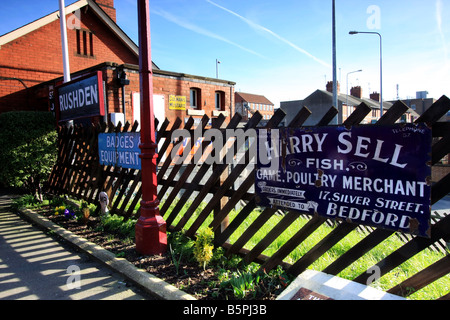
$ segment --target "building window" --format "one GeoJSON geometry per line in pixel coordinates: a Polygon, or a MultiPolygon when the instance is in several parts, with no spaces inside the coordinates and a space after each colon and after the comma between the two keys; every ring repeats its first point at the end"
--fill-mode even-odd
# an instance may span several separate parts
{"type": "Polygon", "coordinates": [[[76,28],[77,54],[80,55],[88,57],[90,56],[93,57],[94,55],[94,48],[93,33],[87,30],[77,29],[76,28]]]}
{"type": "Polygon", "coordinates": [[[93,35],[90,31],[89,33],[89,37],[90,51],[90,56],[94,56],[93,40],[93,35]]]}
{"type": "Polygon", "coordinates": [[[76,31],[77,48],[77,54],[81,54],[81,32],[78,28],[76,31]]]}
{"type": "Polygon", "coordinates": [[[201,96],[200,92],[201,93],[200,89],[196,88],[191,88],[190,91],[190,105],[192,109],[202,109],[200,108],[201,96]]]}
{"type": "Polygon", "coordinates": [[[225,95],[223,91],[216,91],[215,94],[215,109],[217,110],[224,111],[225,109],[225,95]]]}

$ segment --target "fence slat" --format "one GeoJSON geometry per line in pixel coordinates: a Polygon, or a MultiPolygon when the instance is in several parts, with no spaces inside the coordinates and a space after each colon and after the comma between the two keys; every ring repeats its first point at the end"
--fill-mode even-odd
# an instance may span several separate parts
{"type": "MultiPolygon", "coordinates": [[[[167,212],[166,211],[168,207],[166,204],[170,204],[175,198],[194,169],[198,165],[194,162],[190,162],[192,163],[188,164],[182,175],[173,189],[166,202],[163,207],[163,212],[167,212]]],[[[169,216],[166,220],[166,224],[170,225],[178,214],[182,207],[186,204],[189,199],[190,195],[193,193],[193,189],[187,189],[183,194],[179,200],[169,216]]],[[[204,163],[200,168],[199,172],[195,176],[191,182],[195,184],[199,183],[206,173],[208,169],[211,165],[204,163]]],[[[205,139],[202,143],[200,148],[195,152],[194,158],[196,157],[200,158],[204,149],[210,142],[205,139]]],[[[215,128],[219,128],[223,122],[224,118],[222,118],[214,123],[215,128]]],[[[186,212],[180,221],[188,220],[190,216],[187,216],[189,212],[186,212]]],[[[181,230],[178,225],[175,228],[175,230],[181,230]]],[[[194,206],[191,203],[188,210],[194,206]]],[[[205,119],[206,121],[205,126],[209,119],[205,119]]]]}
{"type": "MultiPolygon", "coordinates": [[[[445,245],[444,239],[450,238],[449,215],[432,220],[431,239],[407,236],[390,230],[357,226],[346,221],[334,220],[331,224],[328,219],[318,216],[304,216],[310,219],[271,256],[262,255],[287,229],[291,230],[301,213],[289,211],[275,224],[271,218],[277,213],[277,208],[265,208],[255,217],[253,213],[258,207],[257,198],[253,190],[256,169],[252,169],[249,163],[251,154],[247,150],[243,156],[246,162],[231,166],[226,163],[211,165],[208,161],[198,164],[191,161],[194,144],[194,120],[191,116],[183,126],[192,137],[185,149],[186,163],[174,164],[174,157],[182,146],[183,140],[173,141],[173,133],[184,123],[179,117],[171,124],[167,119],[158,125],[157,141],[160,145],[157,161],[158,167],[157,175],[159,188],[158,198],[165,200],[160,211],[162,215],[167,214],[166,222],[170,231],[186,229],[186,236],[194,237],[207,219],[212,216],[212,221],[209,225],[215,232],[215,245],[222,245],[226,250],[226,255],[240,254],[246,263],[255,262],[261,264],[260,270],[269,271],[280,264],[291,274],[298,275],[341,241],[347,235],[356,229],[367,230],[364,238],[338,257],[335,261],[325,266],[323,272],[336,275],[394,234],[407,243],[376,264],[384,275],[425,248],[442,250],[445,245]],[[333,230],[291,265],[283,261],[288,255],[325,223],[333,230]],[[248,201],[221,233],[221,224],[241,200],[248,201]],[[263,227],[269,230],[250,250],[245,247],[263,227]],[[248,225],[240,235],[235,232],[243,225],[248,225]],[[234,185],[239,177],[239,185],[235,191],[234,185]],[[227,178],[220,178],[224,171],[228,174],[227,178]],[[208,195],[212,195],[209,201],[204,201],[208,195]],[[175,207],[169,214],[168,210],[171,206],[175,207]]],[[[99,209],[98,194],[103,190],[110,195],[111,211],[127,218],[133,217],[141,197],[141,170],[125,169],[100,165],[98,159],[98,133],[103,132],[135,131],[139,123],[135,122],[131,128],[129,123],[115,127],[110,123],[84,128],[80,126],[58,128],[58,158],[47,181],[47,190],[54,194],[65,194],[97,205],[96,213],[99,209]]],[[[435,123],[450,110],[450,100],[444,95],[430,107],[415,123],[423,122],[431,127],[434,139],[431,164],[436,164],[450,152],[450,135],[448,123],[435,123]]],[[[391,293],[409,295],[412,291],[405,291],[405,286],[418,290],[449,272],[449,260],[447,256],[390,289],[391,293]]],[[[375,125],[388,125],[398,120],[409,108],[399,100],[391,106],[375,125]]],[[[434,204],[450,192],[450,173],[434,182],[431,188],[431,203],[434,204]]],[[[351,127],[363,121],[372,110],[362,102],[342,125],[351,127]]],[[[287,128],[294,128],[302,125],[313,113],[305,106],[299,110],[287,128]]],[[[211,142],[204,140],[195,155],[207,159],[213,159],[213,154],[207,145],[211,142]]],[[[276,128],[286,115],[279,109],[266,124],[266,128],[276,128]]],[[[324,126],[337,116],[337,109],[332,106],[316,125],[324,126]]],[[[257,127],[263,117],[256,111],[244,127],[244,132],[257,127]]],[[[245,141],[251,141],[247,138],[235,143],[226,155],[235,156],[245,141]]],[[[361,273],[354,281],[364,283],[371,274],[361,273]]],[[[237,128],[239,121],[234,115],[226,128],[237,128]]],[[[203,130],[210,119],[205,115],[200,126],[203,130]]],[[[221,116],[213,127],[218,129],[225,117],[221,116]]],[[[221,159],[231,159],[225,156],[221,155],[221,159]]],[[[441,299],[450,298],[448,294],[441,299]]],[[[136,216],[141,214],[138,208],[136,216]]]]}
{"type": "Polygon", "coordinates": [[[279,236],[294,222],[298,219],[299,215],[297,212],[289,211],[282,219],[262,240],[258,242],[252,250],[244,257],[244,261],[248,264],[252,262],[279,236]]]}
{"type": "MultiPolygon", "coordinates": [[[[271,208],[265,208],[262,212],[244,232],[233,244],[227,251],[227,256],[238,252],[264,224],[276,211],[275,209],[271,208]]],[[[220,239],[218,239],[218,243],[222,243],[231,236],[252,212],[256,207],[256,200],[254,197],[239,213],[232,221],[228,227],[224,230],[222,235],[220,239]]]]}
{"type": "Polygon", "coordinates": [[[425,123],[430,127],[442,117],[449,111],[450,111],[450,100],[447,96],[443,96],[437,101],[418,118],[415,122],[418,123],[425,123]]]}
{"type": "MultiPolygon", "coordinates": [[[[225,162],[229,153],[235,155],[240,146],[236,142],[233,146],[222,159],[222,163],[215,165],[215,168],[208,164],[208,167],[212,167],[212,173],[207,181],[204,185],[204,188],[199,192],[185,215],[188,219],[181,219],[176,228],[177,230],[181,230],[188,220],[191,217],[195,210],[201,203],[208,193],[208,189],[213,188],[216,184],[220,183],[220,178],[224,171],[228,168],[229,164],[225,162]],[[237,145],[237,149],[233,147],[237,145]]],[[[198,217],[187,231],[186,236],[193,236],[199,227],[222,198],[227,190],[228,190],[234,181],[234,180],[238,178],[234,169],[230,175],[220,187],[220,189],[216,192],[211,200],[209,200],[207,206],[202,211],[198,217]]],[[[227,128],[231,129],[235,129],[239,122],[237,118],[233,124],[231,121],[227,128]]],[[[197,175],[193,181],[199,181],[199,178],[204,178],[197,175]]],[[[220,152],[217,149],[216,152],[220,152]]]]}
{"type": "MultiPolygon", "coordinates": [[[[190,163],[185,171],[178,180],[177,184],[172,190],[169,195],[166,199],[164,204],[160,210],[161,214],[163,216],[171,204],[172,204],[176,197],[184,182],[186,181],[196,164],[194,163],[190,163]]],[[[173,220],[178,213],[178,212],[185,203],[188,198],[187,196],[180,200],[177,204],[176,209],[172,211],[168,218],[167,217],[166,222],[169,226],[173,220]]],[[[171,172],[168,179],[175,179],[175,176],[183,165],[185,158],[182,158],[183,162],[177,164],[173,167],[171,172]]],[[[190,140],[191,148],[186,149],[188,147],[187,144],[184,151],[183,149],[183,154],[187,154],[186,150],[190,152],[196,142],[193,141],[194,135],[192,132],[190,140]]],[[[201,125],[202,131],[208,123],[209,119],[206,115],[202,117],[201,125]]],[[[196,154],[202,151],[200,147],[196,154]]],[[[162,190],[159,192],[162,193],[162,190]]]]}
{"type": "MultiPolygon", "coordinates": [[[[448,216],[436,224],[431,226],[431,238],[427,238],[417,237],[407,243],[376,264],[380,271],[381,276],[389,272],[393,269],[409,259],[435,242],[442,238],[448,238],[450,231],[450,216],[448,216]]],[[[361,275],[354,279],[355,282],[366,283],[370,273],[362,273],[361,275]]]]}
{"type": "Polygon", "coordinates": [[[377,122],[376,125],[392,124],[396,122],[409,108],[403,102],[399,101],[397,101],[389,108],[377,122]]]}
{"type": "MultiPolygon", "coordinates": [[[[170,185],[162,182],[170,181],[169,182],[174,180],[177,173],[182,166],[181,162],[174,165],[171,170],[168,178],[164,180],[164,175],[171,164],[173,160],[172,155],[174,149],[178,151],[182,146],[183,140],[180,139],[177,143],[173,145],[171,152],[168,153],[167,157],[159,171],[157,175],[158,184],[163,186],[158,193],[158,199],[162,199],[170,185]]],[[[184,129],[189,130],[193,127],[194,121],[192,117],[190,117],[185,125],[184,129]]]]}
{"type": "Polygon", "coordinates": [[[323,239],[304,255],[286,271],[295,276],[296,276],[306,270],[308,266],[309,266],[337,243],[341,240],[351,232],[357,228],[357,224],[346,223],[342,223],[332,231],[323,239]]]}
{"type": "Polygon", "coordinates": [[[338,114],[339,113],[337,109],[333,106],[327,112],[317,124],[316,126],[325,126],[329,124],[338,114]]]}
{"type": "Polygon", "coordinates": [[[344,124],[345,126],[345,123],[352,124],[357,124],[362,122],[365,118],[372,110],[368,105],[363,102],[356,108],[346,120],[344,124]]]}
{"type": "Polygon", "coordinates": [[[337,259],[331,264],[322,271],[332,275],[336,275],[371,250],[390,236],[395,232],[393,231],[381,229],[376,229],[351,248],[337,259]]]}
{"type": "Polygon", "coordinates": [[[260,270],[261,271],[269,272],[271,270],[281,263],[285,257],[286,257],[301,243],[308,237],[321,225],[327,220],[320,216],[316,215],[309,221],[292,237],[274,254],[265,263],[261,265],[260,270]]]}
{"type": "Polygon", "coordinates": [[[445,257],[439,260],[425,269],[421,271],[399,284],[392,288],[387,291],[389,293],[407,297],[431,283],[435,281],[449,273],[450,273],[450,255],[446,255],[445,257]]]}

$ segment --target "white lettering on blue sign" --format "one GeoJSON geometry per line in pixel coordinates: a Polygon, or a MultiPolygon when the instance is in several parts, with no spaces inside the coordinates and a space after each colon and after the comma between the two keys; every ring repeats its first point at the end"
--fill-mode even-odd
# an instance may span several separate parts
{"type": "Polygon", "coordinates": [[[130,133],[101,133],[98,138],[99,154],[99,160],[100,164],[105,165],[119,166],[120,167],[134,169],[141,169],[140,148],[139,149],[140,139],[140,133],[132,132],[130,133]]]}
{"type": "Polygon", "coordinates": [[[79,108],[96,104],[98,104],[98,88],[97,83],[93,85],[87,86],[83,89],[79,89],[68,92],[69,93],[60,94],[59,99],[60,110],[63,111],[79,108]]]}
{"type": "Polygon", "coordinates": [[[431,187],[430,183],[431,169],[429,165],[431,150],[431,130],[424,124],[399,124],[401,125],[384,126],[330,127],[287,128],[258,131],[258,157],[268,155],[269,164],[259,158],[255,172],[255,189],[260,206],[277,208],[321,215],[327,218],[336,218],[357,223],[406,232],[429,238],[430,222],[431,187]]]}

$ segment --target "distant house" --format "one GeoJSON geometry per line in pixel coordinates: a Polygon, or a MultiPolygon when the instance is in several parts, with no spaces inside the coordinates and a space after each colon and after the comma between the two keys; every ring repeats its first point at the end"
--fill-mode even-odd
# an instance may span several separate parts
{"type": "MultiPolygon", "coordinates": [[[[281,102],[280,107],[286,114],[284,121],[286,125],[290,122],[303,107],[307,107],[312,113],[304,124],[306,126],[313,126],[317,124],[333,105],[332,82],[327,82],[327,90],[317,90],[302,100],[287,101],[281,102]]],[[[362,88],[358,86],[351,88],[350,95],[338,93],[338,104],[337,108],[339,112],[337,124],[342,124],[352,113],[356,107],[363,103],[373,109],[361,123],[375,123],[380,117],[380,105],[378,93],[372,93],[369,98],[362,98],[362,88]]],[[[406,122],[412,122],[420,116],[410,108],[401,121],[406,122]]],[[[384,111],[388,110],[393,104],[392,102],[383,102],[383,107],[384,111]]],[[[339,93],[339,85],[338,90],[339,93]]]]}
{"type": "Polygon", "coordinates": [[[269,120],[273,116],[274,112],[274,104],[269,100],[265,96],[261,95],[239,92],[235,92],[235,111],[241,114],[245,120],[249,119],[257,110],[263,117],[263,120],[269,120]]]}
{"type": "MultiPolygon", "coordinates": [[[[416,92],[416,98],[412,98],[402,99],[400,100],[404,103],[410,108],[416,112],[421,115],[430,107],[436,102],[436,99],[427,97],[428,93],[427,91],[418,91],[420,92],[416,92]]],[[[390,101],[393,102],[395,101],[390,101]]]]}

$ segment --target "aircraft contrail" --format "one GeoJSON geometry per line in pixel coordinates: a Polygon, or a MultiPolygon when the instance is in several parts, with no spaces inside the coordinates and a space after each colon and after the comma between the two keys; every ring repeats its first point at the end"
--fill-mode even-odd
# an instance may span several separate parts
{"type": "Polygon", "coordinates": [[[169,21],[174,23],[184,28],[199,34],[215,39],[225,42],[238,48],[245,51],[260,57],[266,59],[264,56],[252,50],[238,44],[230,40],[210,31],[189,22],[183,20],[179,17],[174,16],[170,13],[163,10],[157,10],[153,9],[152,12],[164,18],[169,21]]]}
{"type": "Polygon", "coordinates": [[[255,29],[260,30],[267,33],[288,45],[294,49],[304,54],[319,63],[326,67],[331,68],[331,65],[320,59],[316,57],[310,53],[294,44],[288,40],[284,38],[272,31],[242,16],[237,13],[230,10],[210,0],[205,0],[209,3],[235,16],[242,20],[255,29]]]}

